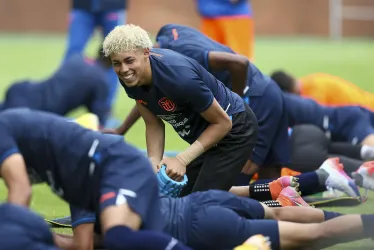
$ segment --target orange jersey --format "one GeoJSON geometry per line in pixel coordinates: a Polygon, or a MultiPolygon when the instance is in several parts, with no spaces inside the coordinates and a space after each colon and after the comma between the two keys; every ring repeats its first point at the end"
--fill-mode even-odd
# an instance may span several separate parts
{"type": "Polygon", "coordinates": [[[321,73],[312,74],[299,79],[300,83],[300,91],[302,96],[313,99],[322,105],[329,106],[355,106],[357,105],[368,109],[374,112],[374,94],[363,90],[354,84],[339,77],[327,74],[321,73]]]}

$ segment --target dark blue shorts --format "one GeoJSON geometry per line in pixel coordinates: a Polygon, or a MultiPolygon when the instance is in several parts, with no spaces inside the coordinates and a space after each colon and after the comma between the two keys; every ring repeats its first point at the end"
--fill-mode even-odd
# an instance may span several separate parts
{"type": "Polygon", "coordinates": [[[250,97],[250,104],[249,104],[256,116],[258,121],[258,137],[256,145],[250,160],[260,167],[262,166],[275,165],[287,165],[290,161],[290,150],[288,132],[288,121],[285,104],[282,93],[278,86],[272,81],[265,90],[263,95],[250,97]]]}
{"type": "Polygon", "coordinates": [[[263,234],[269,237],[272,242],[274,249],[279,245],[279,240],[278,225],[276,221],[270,220],[263,220],[264,216],[264,210],[261,204],[257,201],[249,198],[239,197],[227,192],[211,190],[211,191],[194,193],[189,196],[190,200],[190,208],[185,218],[190,218],[189,226],[185,228],[187,235],[187,240],[186,244],[195,249],[232,249],[236,246],[240,245],[251,236],[257,234],[263,234]]]}
{"type": "Polygon", "coordinates": [[[121,141],[109,147],[96,158],[102,158],[103,162],[99,163],[100,173],[99,187],[100,201],[99,211],[103,211],[106,207],[119,205],[127,203],[133,211],[141,217],[143,224],[141,228],[155,230],[161,230],[161,226],[159,222],[161,216],[159,198],[159,189],[157,179],[149,161],[140,151],[122,141],[121,141]]]}
{"type": "Polygon", "coordinates": [[[372,124],[372,113],[357,106],[342,107],[335,108],[329,117],[329,128],[331,131],[331,139],[334,141],[341,141],[348,142],[354,144],[360,143],[369,135],[374,133],[374,128],[372,124]]]}
{"type": "Polygon", "coordinates": [[[3,203],[5,204],[0,205],[0,243],[1,249],[25,249],[36,250],[40,249],[53,250],[57,250],[54,244],[53,237],[50,228],[43,218],[24,207],[3,203]]]}

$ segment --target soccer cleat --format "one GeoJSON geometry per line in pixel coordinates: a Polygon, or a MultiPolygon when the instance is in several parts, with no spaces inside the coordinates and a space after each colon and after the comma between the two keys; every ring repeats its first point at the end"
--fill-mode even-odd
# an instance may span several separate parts
{"type": "Polygon", "coordinates": [[[364,197],[367,197],[368,190],[374,190],[374,161],[368,161],[370,162],[366,162],[362,165],[356,170],[357,171],[352,173],[352,177],[356,180],[360,178],[358,177],[361,177],[362,182],[361,186],[365,189],[365,192],[364,197]]]}
{"type": "Polygon", "coordinates": [[[319,169],[321,169],[328,173],[328,177],[325,183],[327,190],[332,189],[336,189],[345,193],[349,196],[352,197],[360,197],[360,193],[358,188],[354,182],[352,178],[351,178],[346,174],[344,170],[344,166],[340,163],[339,158],[335,157],[337,158],[330,158],[325,161],[321,166],[319,169]]]}
{"type": "Polygon", "coordinates": [[[283,176],[269,183],[269,189],[273,200],[276,200],[284,188],[288,187],[292,187],[296,189],[298,189],[299,183],[298,184],[298,179],[297,177],[289,176],[283,176]]]}
{"type": "Polygon", "coordinates": [[[310,207],[310,205],[304,201],[302,197],[301,198],[300,193],[293,188],[291,187],[285,187],[281,192],[277,200],[282,206],[282,207],[287,206],[299,206],[310,207]]]}
{"type": "Polygon", "coordinates": [[[271,244],[268,237],[258,234],[259,235],[254,235],[249,238],[246,242],[239,246],[233,249],[236,250],[271,250],[270,246],[271,244]]]}

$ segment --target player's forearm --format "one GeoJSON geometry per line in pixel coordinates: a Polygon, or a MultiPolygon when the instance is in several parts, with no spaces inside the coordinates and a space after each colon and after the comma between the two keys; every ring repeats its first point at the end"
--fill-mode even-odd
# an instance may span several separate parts
{"type": "Polygon", "coordinates": [[[19,185],[21,186],[13,187],[8,187],[8,202],[11,203],[19,205],[28,207],[30,204],[30,202],[32,194],[32,189],[30,185],[19,185]]]}
{"type": "Polygon", "coordinates": [[[159,123],[150,124],[146,124],[146,136],[147,150],[148,156],[150,159],[154,168],[158,163],[162,160],[164,151],[165,141],[165,126],[161,120],[159,123]]]}
{"type": "Polygon", "coordinates": [[[232,124],[231,120],[223,121],[221,122],[223,123],[214,124],[210,124],[200,136],[197,140],[201,143],[205,150],[208,150],[217,144],[223,138],[229,133],[232,127],[232,124]]]}
{"type": "Polygon", "coordinates": [[[117,129],[119,134],[123,135],[127,133],[127,132],[136,122],[141,116],[139,111],[138,110],[136,106],[133,107],[133,108],[125,119],[121,126],[117,129]]]}
{"type": "Polygon", "coordinates": [[[186,167],[194,160],[204,153],[204,152],[212,147],[218,143],[231,129],[232,125],[231,120],[230,122],[219,124],[210,124],[207,128],[194,143],[190,145],[187,149],[180,153],[176,156],[186,167]]]}
{"type": "Polygon", "coordinates": [[[65,250],[73,250],[75,249],[73,240],[73,236],[71,235],[67,235],[63,234],[53,233],[54,238],[54,242],[58,248],[65,250]]]}
{"type": "Polygon", "coordinates": [[[247,70],[248,72],[247,66],[243,67],[243,65],[233,65],[231,71],[230,70],[231,75],[232,89],[232,91],[236,93],[240,96],[242,97],[244,93],[243,93],[246,86],[247,76],[247,70]]]}

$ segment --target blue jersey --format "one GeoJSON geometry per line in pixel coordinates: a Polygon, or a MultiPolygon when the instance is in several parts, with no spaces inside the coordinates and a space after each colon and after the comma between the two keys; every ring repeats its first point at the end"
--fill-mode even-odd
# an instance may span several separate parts
{"type": "MultiPolygon", "coordinates": [[[[193,28],[181,25],[171,24],[167,24],[160,29],[156,37],[157,42],[159,43],[161,48],[167,48],[187,56],[194,59],[229,88],[232,89],[231,77],[229,71],[216,71],[210,68],[208,59],[209,53],[213,51],[230,53],[235,54],[235,53],[232,49],[213,40],[203,34],[199,31],[193,28]]],[[[263,74],[254,64],[250,63],[248,69],[247,87],[245,96],[261,96],[264,92],[266,88],[271,81],[270,77],[263,74]]]]}
{"type": "MultiPolygon", "coordinates": [[[[94,187],[92,175],[90,172],[90,165],[95,161],[94,156],[88,153],[94,151],[99,153],[105,150],[111,145],[118,142],[124,138],[113,136],[109,136],[101,133],[86,129],[75,123],[69,121],[65,118],[49,113],[22,108],[17,109],[10,109],[0,113],[0,166],[7,157],[18,152],[23,156],[26,166],[39,176],[42,181],[48,183],[53,191],[68,202],[75,204],[87,204],[91,201],[94,187]]],[[[103,154],[101,161],[104,161],[106,156],[103,154]]]]}
{"type": "Polygon", "coordinates": [[[89,62],[79,55],[75,55],[70,58],[49,78],[43,81],[34,83],[28,82],[16,83],[8,90],[6,103],[3,108],[24,107],[45,111],[61,115],[65,115],[71,111],[81,106],[85,106],[88,110],[98,116],[102,125],[109,111],[109,106],[106,101],[109,94],[108,83],[106,75],[106,70],[100,65],[93,62],[89,62]]]}
{"type": "Polygon", "coordinates": [[[180,137],[189,143],[193,143],[206,128],[209,124],[200,114],[208,109],[213,104],[214,97],[220,105],[230,116],[244,111],[244,102],[238,95],[232,92],[194,60],[173,51],[164,49],[152,49],[150,57],[150,61],[152,70],[152,85],[149,87],[127,87],[124,83],[120,82],[130,98],[137,100],[154,114],[160,118],[171,124],[180,137]]]}
{"type": "Polygon", "coordinates": [[[73,0],[72,2],[73,6],[72,4],[73,9],[78,9],[85,10],[91,12],[113,11],[124,9],[126,8],[126,0],[73,0]]]}
{"type": "Polygon", "coordinates": [[[284,99],[286,104],[289,123],[290,127],[300,124],[313,124],[321,127],[325,116],[329,117],[333,112],[334,108],[324,107],[320,105],[312,99],[304,98],[294,94],[284,93],[284,99]]]}

